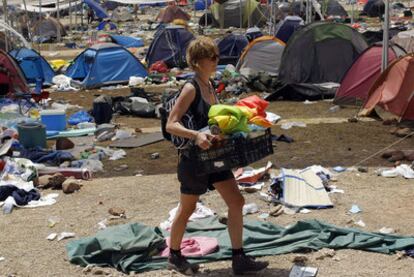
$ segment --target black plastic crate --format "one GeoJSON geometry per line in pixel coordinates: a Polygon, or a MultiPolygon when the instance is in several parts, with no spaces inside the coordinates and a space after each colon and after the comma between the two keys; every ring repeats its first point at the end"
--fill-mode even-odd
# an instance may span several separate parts
{"type": "MultiPolygon", "coordinates": [[[[200,175],[228,170],[239,167],[243,167],[248,165],[273,154],[272,140],[272,136],[270,128],[268,128],[263,133],[252,138],[244,138],[240,137],[238,138],[226,139],[219,147],[211,148],[207,150],[203,150],[197,147],[190,152],[192,157],[196,164],[197,174],[200,175]]],[[[257,134],[253,133],[251,134],[255,135],[257,134]]]]}

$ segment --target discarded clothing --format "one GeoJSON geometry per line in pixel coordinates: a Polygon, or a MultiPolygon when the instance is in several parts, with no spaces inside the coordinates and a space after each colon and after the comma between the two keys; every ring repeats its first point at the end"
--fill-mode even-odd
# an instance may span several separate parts
{"type": "Polygon", "coordinates": [[[69,117],[68,122],[71,125],[76,125],[83,122],[92,122],[93,120],[92,116],[89,115],[87,111],[82,110],[73,114],[69,117]]]}
{"type": "MultiPolygon", "coordinates": [[[[323,248],[340,249],[355,249],[388,254],[403,250],[414,248],[414,237],[407,237],[366,232],[352,228],[343,228],[315,220],[300,221],[286,228],[267,222],[245,220],[243,233],[245,244],[244,248],[247,255],[257,256],[274,255],[311,250],[315,251],[323,248]]],[[[168,232],[136,223],[110,227],[97,233],[95,237],[84,238],[79,240],[70,241],[66,246],[70,262],[83,266],[94,263],[98,266],[112,266],[124,272],[134,271],[138,272],[166,268],[167,261],[165,257],[154,256],[158,249],[165,247],[164,237],[169,236],[168,232]]],[[[186,231],[186,237],[203,236],[216,238],[219,243],[219,250],[203,257],[188,257],[190,263],[200,263],[232,258],[231,244],[226,225],[219,223],[217,217],[211,217],[193,222],[189,222],[186,231]]]]}
{"type": "Polygon", "coordinates": [[[407,179],[414,179],[414,171],[409,165],[405,164],[402,164],[392,169],[382,171],[381,174],[381,176],[386,177],[394,177],[401,176],[407,179]]]}
{"type": "MultiPolygon", "coordinates": [[[[218,247],[218,242],[216,238],[208,237],[192,237],[188,238],[184,238],[181,243],[180,247],[182,255],[186,256],[197,257],[203,256],[207,255],[216,251],[218,247]]],[[[161,252],[160,256],[164,257],[168,257],[170,253],[170,237],[167,237],[166,240],[167,247],[161,252]]]]}
{"type": "Polygon", "coordinates": [[[64,162],[67,161],[71,161],[75,158],[69,152],[63,151],[57,151],[43,150],[39,148],[34,148],[32,149],[26,149],[21,151],[21,156],[30,160],[33,162],[38,163],[46,163],[52,165],[59,165],[64,162]]]}
{"type": "Polygon", "coordinates": [[[40,198],[40,194],[37,189],[32,189],[29,191],[23,190],[25,189],[20,189],[13,185],[2,185],[4,186],[0,186],[0,201],[5,201],[8,197],[12,196],[15,200],[16,204],[22,206],[28,204],[30,201],[35,200],[39,200],[40,198]]]}

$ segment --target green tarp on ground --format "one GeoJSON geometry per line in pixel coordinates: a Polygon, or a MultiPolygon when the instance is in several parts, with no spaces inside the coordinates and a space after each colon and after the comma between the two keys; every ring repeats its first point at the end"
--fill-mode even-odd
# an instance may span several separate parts
{"type": "MultiPolygon", "coordinates": [[[[355,249],[389,254],[406,249],[414,248],[414,237],[406,237],[365,232],[351,228],[342,228],[316,220],[300,221],[286,228],[267,222],[254,221],[246,220],[244,226],[244,247],[247,254],[254,256],[276,255],[309,250],[318,250],[323,248],[340,249],[355,249]]],[[[98,232],[96,236],[72,241],[66,245],[70,262],[83,266],[90,264],[114,267],[124,272],[134,271],[138,272],[166,268],[166,258],[156,257],[157,249],[161,249],[165,246],[164,239],[169,233],[158,228],[150,227],[137,223],[111,227],[98,232]]],[[[194,263],[199,263],[231,258],[231,247],[226,225],[219,223],[216,217],[188,223],[185,237],[196,236],[216,237],[220,245],[218,251],[203,257],[188,259],[194,263]]]]}

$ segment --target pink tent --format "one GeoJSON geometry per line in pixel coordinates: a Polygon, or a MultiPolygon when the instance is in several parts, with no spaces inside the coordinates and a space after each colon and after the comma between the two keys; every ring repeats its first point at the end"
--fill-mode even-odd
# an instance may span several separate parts
{"type": "Polygon", "coordinates": [[[364,105],[360,115],[367,115],[377,106],[397,116],[402,120],[414,120],[414,54],[409,54],[393,62],[381,75],[374,84],[369,92],[368,98],[364,105]]]}
{"type": "MultiPolygon", "coordinates": [[[[341,85],[335,95],[334,103],[338,105],[360,105],[368,98],[368,92],[372,85],[381,73],[382,48],[382,44],[374,44],[363,52],[356,60],[344,76],[341,82],[341,85]]],[[[397,58],[406,54],[404,50],[396,45],[389,46],[388,57],[389,63],[397,58]]]]}

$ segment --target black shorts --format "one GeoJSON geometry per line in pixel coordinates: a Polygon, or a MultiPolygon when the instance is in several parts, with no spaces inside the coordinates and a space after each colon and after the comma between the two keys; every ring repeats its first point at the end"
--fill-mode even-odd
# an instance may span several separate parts
{"type": "Polygon", "coordinates": [[[220,172],[203,175],[197,175],[194,163],[192,160],[184,155],[180,155],[179,160],[177,173],[178,179],[181,184],[180,191],[184,194],[201,195],[205,193],[209,190],[214,190],[213,184],[223,181],[229,180],[234,178],[232,171],[228,170],[220,172]]]}

